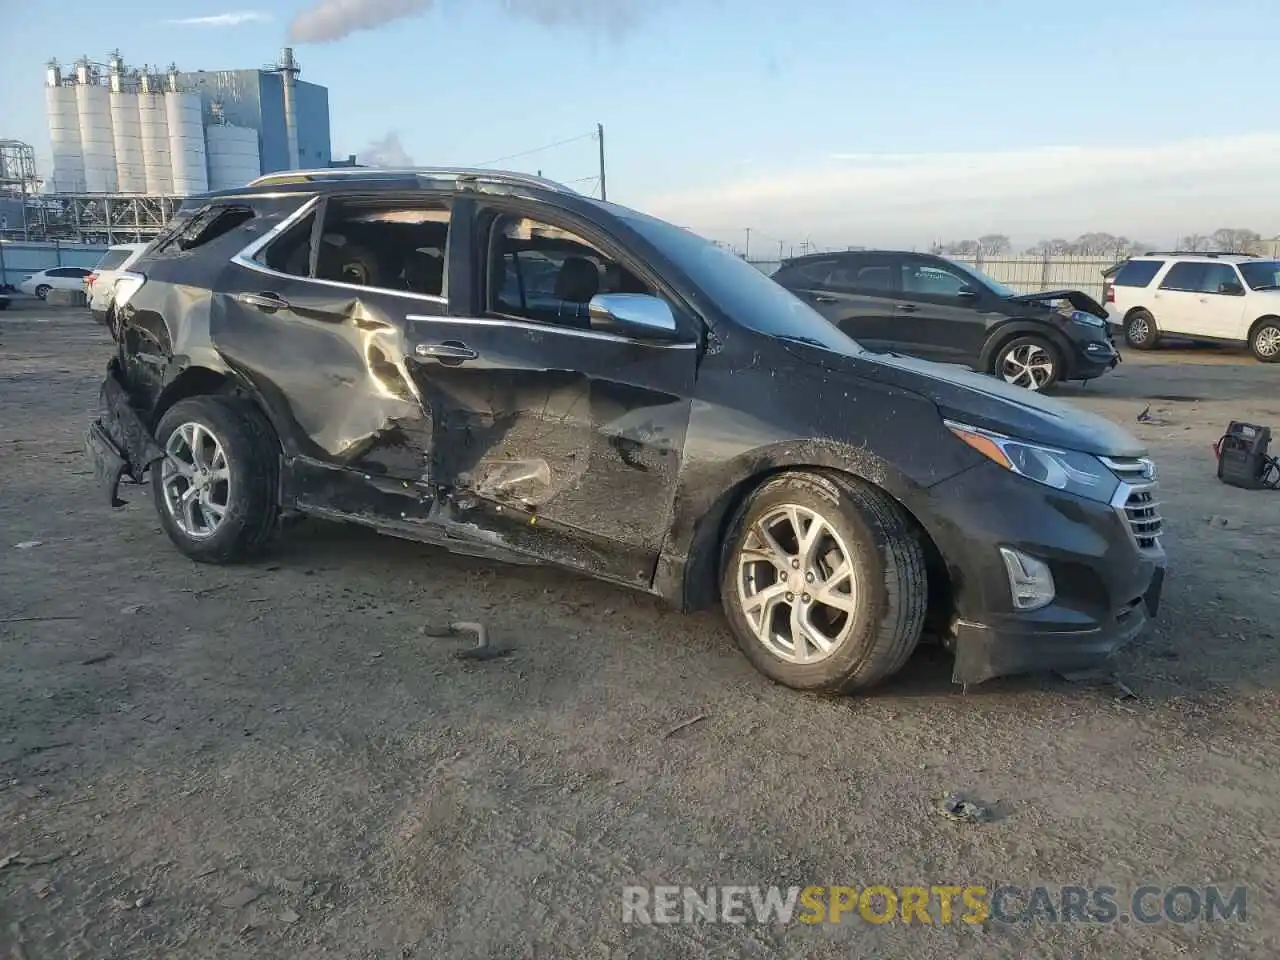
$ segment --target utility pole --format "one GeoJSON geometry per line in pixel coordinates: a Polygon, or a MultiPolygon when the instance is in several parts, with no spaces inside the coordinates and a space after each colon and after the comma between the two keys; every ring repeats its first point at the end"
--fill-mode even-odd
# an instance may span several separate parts
{"type": "Polygon", "coordinates": [[[604,127],[602,123],[597,123],[597,134],[599,153],[599,172],[601,199],[603,201],[607,200],[606,173],[605,150],[605,140],[604,127]]]}
{"type": "Polygon", "coordinates": [[[749,259],[750,247],[750,243],[751,227],[746,227],[745,232],[744,259],[749,259]]]}
{"type": "Polygon", "coordinates": [[[783,258],[784,241],[779,240],[779,251],[778,258],[780,262],[783,258]]]}

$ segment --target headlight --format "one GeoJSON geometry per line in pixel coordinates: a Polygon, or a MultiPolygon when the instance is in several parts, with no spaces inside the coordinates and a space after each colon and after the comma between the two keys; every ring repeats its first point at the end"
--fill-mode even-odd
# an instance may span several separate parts
{"type": "Polygon", "coordinates": [[[968,445],[1002,467],[1030,480],[1102,503],[1110,503],[1120,483],[1116,475],[1095,456],[1075,451],[1066,451],[1031,443],[952,421],[944,421],[949,430],[968,445]]]}
{"type": "Polygon", "coordinates": [[[1105,327],[1107,321],[1092,314],[1076,310],[1071,315],[1071,319],[1075,322],[1084,325],[1099,328],[1105,327]]]}

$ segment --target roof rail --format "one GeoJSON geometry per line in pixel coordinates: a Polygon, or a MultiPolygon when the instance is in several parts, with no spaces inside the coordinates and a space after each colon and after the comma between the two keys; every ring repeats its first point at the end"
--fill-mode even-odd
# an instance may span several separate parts
{"type": "Polygon", "coordinates": [[[479,168],[455,167],[407,167],[399,168],[341,167],[298,170],[286,170],[263,175],[249,182],[249,187],[289,183],[340,180],[378,180],[412,176],[436,179],[448,179],[540,187],[562,193],[575,193],[571,188],[551,180],[523,173],[479,168]]]}
{"type": "Polygon", "coordinates": [[[1227,256],[1239,256],[1244,257],[1255,258],[1259,255],[1254,254],[1216,251],[1148,251],[1141,256],[1198,256],[1210,258],[1217,258],[1227,256]]]}

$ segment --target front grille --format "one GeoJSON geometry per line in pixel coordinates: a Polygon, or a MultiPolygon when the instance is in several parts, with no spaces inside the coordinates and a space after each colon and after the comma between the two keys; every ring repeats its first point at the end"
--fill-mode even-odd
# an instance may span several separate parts
{"type": "Polygon", "coordinates": [[[1145,458],[1103,458],[1106,464],[1122,480],[1114,504],[1125,520],[1140,551],[1153,551],[1159,548],[1159,541],[1163,531],[1163,522],[1159,512],[1160,504],[1156,497],[1158,486],[1155,479],[1156,471],[1153,462],[1145,458]]]}

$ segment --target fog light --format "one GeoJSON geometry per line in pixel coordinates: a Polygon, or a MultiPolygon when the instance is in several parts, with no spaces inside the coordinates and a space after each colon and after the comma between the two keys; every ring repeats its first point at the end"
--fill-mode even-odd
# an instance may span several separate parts
{"type": "Polygon", "coordinates": [[[1041,561],[1011,548],[1001,547],[1000,551],[1008,574],[1013,605],[1016,610],[1028,611],[1042,608],[1052,602],[1055,596],[1055,584],[1049,567],[1041,561]]]}

